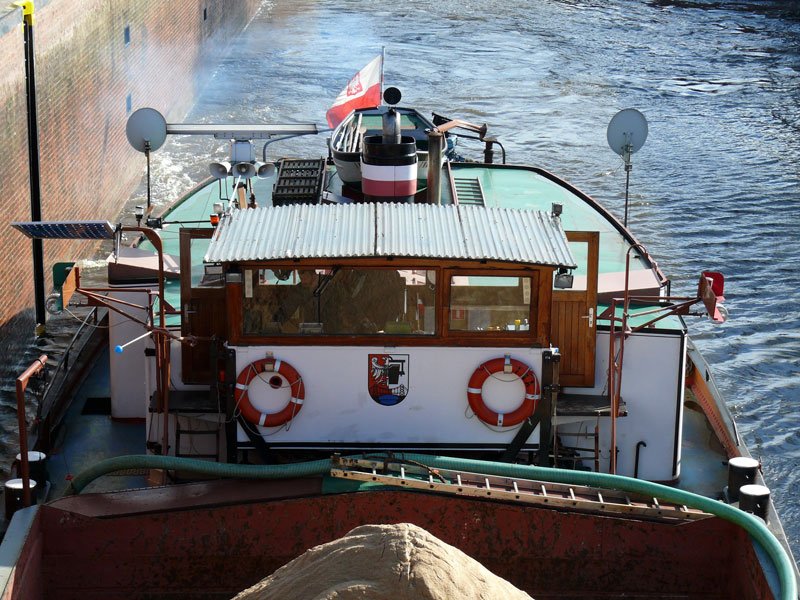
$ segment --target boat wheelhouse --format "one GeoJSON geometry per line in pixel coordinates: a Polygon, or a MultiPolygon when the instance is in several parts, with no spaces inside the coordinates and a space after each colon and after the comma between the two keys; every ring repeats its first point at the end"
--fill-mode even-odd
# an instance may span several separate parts
{"type": "MultiPolygon", "coordinates": [[[[610,322],[607,313],[613,298],[650,296],[649,302],[629,309],[630,314],[664,307],[665,280],[653,261],[620,224],[587,197],[542,169],[447,161],[437,202],[362,202],[346,199],[350,189],[335,178],[335,165],[328,164],[316,197],[297,203],[276,202],[271,195],[285,189],[281,175],[292,171],[280,162],[267,179],[251,178],[247,184],[259,207],[225,211],[216,227],[180,228],[178,236],[162,235],[167,262],[181,265],[179,280],[167,280],[165,304],[182,308],[167,319],[182,341],[173,340],[172,400],[152,401],[157,387],[154,363],[141,356],[135,365],[130,355],[112,355],[113,403],[129,416],[148,417],[148,444],[152,449],[181,443],[199,454],[229,461],[249,447],[269,452],[332,449],[486,451],[509,462],[523,457],[538,464],[561,463],[597,471],[610,470],[656,481],[676,481],[680,477],[686,328],[680,316],[673,315],[628,336],[626,362],[618,372],[616,410],[609,389],[610,322]],[[217,407],[214,411],[181,413],[187,402],[217,407]],[[226,423],[223,437],[205,435],[209,423],[226,423]],[[220,372],[226,372],[229,390],[217,386],[220,372]],[[175,440],[176,430],[200,432],[175,440]],[[529,373],[536,381],[528,386],[519,373],[529,373]],[[151,369],[146,382],[135,374],[151,369]],[[291,367],[289,378],[276,364],[291,367]]],[[[207,185],[182,201],[163,221],[164,232],[198,218],[189,207],[208,206],[215,187],[207,185]]],[[[111,265],[113,284],[123,287],[142,278],[132,261],[119,256],[111,265]]],[[[115,346],[146,333],[117,316],[115,346]]],[[[232,191],[239,189],[231,176],[221,183],[232,191]]],[[[427,200],[431,190],[423,187],[418,196],[427,200]]]]}

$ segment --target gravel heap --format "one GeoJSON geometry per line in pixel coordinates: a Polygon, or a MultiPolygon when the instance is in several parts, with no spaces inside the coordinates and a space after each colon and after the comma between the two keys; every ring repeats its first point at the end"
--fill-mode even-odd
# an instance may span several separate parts
{"type": "Polygon", "coordinates": [[[234,600],[348,600],[359,599],[382,600],[432,600],[477,599],[532,600],[530,596],[494,574],[458,549],[445,543],[414,524],[402,523],[393,525],[365,525],[356,528],[340,539],[312,548],[255,585],[237,595],[234,600]]]}

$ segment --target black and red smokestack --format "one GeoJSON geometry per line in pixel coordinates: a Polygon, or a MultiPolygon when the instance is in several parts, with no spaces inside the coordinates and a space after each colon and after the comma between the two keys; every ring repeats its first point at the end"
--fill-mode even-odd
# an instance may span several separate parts
{"type": "Polygon", "coordinates": [[[397,88],[388,88],[384,93],[384,100],[389,104],[382,116],[382,134],[364,137],[361,159],[362,190],[367,200],[379,202],[413,202],[417,189],[417,147],[413,137],[402,135],[401,117],[394,107],[400,101],[401,95],[397,88]]]}

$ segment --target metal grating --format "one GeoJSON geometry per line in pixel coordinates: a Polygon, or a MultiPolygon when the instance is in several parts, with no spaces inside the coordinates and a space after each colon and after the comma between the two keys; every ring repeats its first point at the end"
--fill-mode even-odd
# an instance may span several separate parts
{"type": "Polygon", "coordinates": [[[274,206],[281,206],[293,204],[317,204],[320,193],[325,165],[325,158],[318,159],[284,159],[280,161],[278,176],[273,190],[272,201],[274,206]]]}
{"type": "Polygon", "coordinates": [[[467,178],[453,177],[455,189],[456,203],[464,205],[474,205],[485,206],[485,198],[480,180],[479,178],[467,178]]]}

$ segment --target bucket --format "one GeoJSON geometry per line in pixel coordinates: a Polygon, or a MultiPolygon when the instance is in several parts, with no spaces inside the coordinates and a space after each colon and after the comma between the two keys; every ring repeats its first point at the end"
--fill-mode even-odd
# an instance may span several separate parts
{"type": "MultiPolygon", "coordinates": [[[[38,482],[45,482],[49,480],[46,461],[47,457],[45,453],[38,451],[30,451],[27,453],[28,457],[28,461],[30,478],[38,482]]],[[[21,454],[16,454],[16,460],[18,464],[18,474],[21,474],[21,454]]]]}
{"type": "MultiPolygon", "coordinates": [[[[6,481],[4,486],[5,506],[5,511],[6,521],[10,520],[15,512],[24,507],[23,492],[23,481],[20,477],[6,481]]],[[[36,481],[31,478],[30,482],[31,504],[35,504],[36,500],[36,481]]]]}

